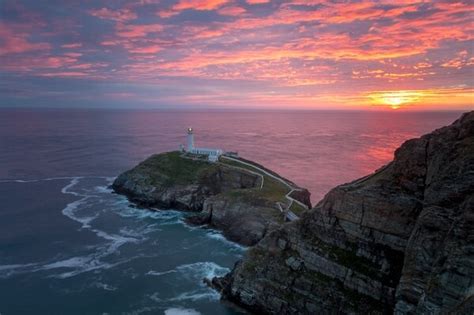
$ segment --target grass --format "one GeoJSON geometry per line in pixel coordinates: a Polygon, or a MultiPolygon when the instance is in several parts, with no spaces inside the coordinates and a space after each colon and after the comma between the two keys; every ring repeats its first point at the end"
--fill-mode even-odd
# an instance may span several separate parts
{"type": "Polygon", "coordinates": [[[216,167],[215,165],[203,160],[194,160],[182,157],[180,152],[176,151],[154,155],[138,165],[137,169],[143,171],[149,175],[149,178],[154,179],[155,183],[151,184],[158,184],[166,186],[171,186],[177,184],[189,184],[198,181],[203,172],[210,171],[216,167]]]}
{"type": "Polygon", "coordinates": [[[301,217],[302,213],[308,210],[306,209],[296,202],[293,202],[290,208],[290,210],[298,216],[301,217]]]}
{"type": "Polygon", "coordinates": [[[247,190],[249,191],[240,191],[235,193],[235,196],[241,196],[242,194],[246,194],[250,197],[263,197],[269,200],[276,202],[286,202],[285,196],[290,190],[288,187],[279,181],[252,167],[238,162],[226,159],[220,159],[221,164],[242,168],[257,173],[263,176],[264,180],[264,184],[262,188],[252,189],[247,190]]]}
{"type": "MultiPolygon", "coordinates": [[[[292,190],[286,185],[272,177],[271,177],[255,168],[248,165],[242,164],[236,161],[221,158],[220,162],[225,165],[242,168],[259,174],[263,177],[263,188],[257,188],[241,190],[235,190],[227,193],[229,196],[243,200],[251,204],[255,204],[261,201],[266,204],[266,208],[271,208],[272,212],[267,214],[272,216],[277,222],[283,223],[285,220],[284,216],[276,206],[277,201],[283,204],[289,203],[285,196],[292,190]]],[[[306,209],[298,205],[294,207],[296,210],[295,214],[299,214],[306,209]]]]}

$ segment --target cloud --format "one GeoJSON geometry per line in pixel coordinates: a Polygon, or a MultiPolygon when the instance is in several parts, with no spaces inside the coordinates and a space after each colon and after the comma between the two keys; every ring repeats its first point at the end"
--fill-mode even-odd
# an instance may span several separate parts
{"type": "Polygon", "coordinates": [[[263,4],[268,3],[272,0],[247,0],[245,1],[249,4],[263,4]]]}
{"type": "Polygon", "coordinates": [[[22,26],[17,26],[17,27],[4,23],[0,22],[0,56],[3,55],[23,53],[33,51],[38,51],[47,50],[51,48],[50,44],[46,42],[33,42],[28,39],[28,34],[22,30],[22,26]]]}
{"type": "MultiPolygon", "coordinates": [[[[74,2],[68,11],[59,4],[61,10],[50,10],[46,7],[25,5],[12,8],[0,23],[0,70],[26,77],[54,77],[105,82],[120,81],[137,89],[148,84],[172,88],[167,96],[158,95],[151,97],[132,90],[137,100],[158,100],[197,104],[201,102],[223,106],[227,103],[270,104],[278,106],[290,103],[305,107],[315,103],[345,107],[370,103],[369,93],[396,90],[409,91],[444,91],[428,94],[443,97],[454,87],[464,85],[472,90],[474,28],[468,2],[369,1],[345,2],[310,0],[275,1],[197,0],[156,1],[150,0],[137,0],[115,3],[113,7],[108,2],[99,0],[95,2],[74,2]]],[[[467,100],[458,90],[456,100],[465,105],[467,100]]],[[[435,103],[435,97],[423,97],[424,101],[435,103]]]]}
{"type": "Polygon", "coordinates": [[[116,28],[118,37],[127,37],[132,38],[139,37],[143,37],[147,36],[147,34],[160,32],[163,30],[163,26],[160,24],[131,24],[127,25],[123,24],[118,24],[116,28]]]}
{"type": "Polygon", "coordinates": [[[247,11],[243,8],[238,6],[227,6],[218,10],[218,13],[222,15],[237,16],[244,14],[247,11]]]}
{"type": "Polygon", "coordinates": [[[229,2],[229,0],[180,0],[178,3],[173,6],[173,10],[178,11],[190,9],[197,10],[212,10],[216,9],[229,2]]]}
{"type": "Polygon", "coordinates": [[[133,53],[144,54],[153,54],[158,52],[162,49],[159,46],[155,45],[150,45],[152,46],[146,46],[134,48],[129,50],[129,51],[133,53]]]}
{"type": "Polygon", "coordinates": [[[112,21],[124,22],[128,21],[135,20],[137,17],[136,13],[132,12],[131,10],[127,9],[112,10],[107,8],[100,8],[102,9],[94,10],[90,10],[89,13],[93,16],[97,17],[101,19],[114,20],[112,21]]]}

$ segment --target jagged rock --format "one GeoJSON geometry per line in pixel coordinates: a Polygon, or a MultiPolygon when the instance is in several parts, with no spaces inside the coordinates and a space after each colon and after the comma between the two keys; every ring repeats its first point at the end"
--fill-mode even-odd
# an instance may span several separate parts
{"type": "MultiPolygon", "coordinates": [[[[125,195],[132,201],[143,207],[152,208],[185,210],[198,213],[187,218],[187,222],[200,225],[204,224],[222,230],[224,235],[229,239],[244,245],[255,245],[264,235],[284,222],[283,215],[276,205],[276,200],[283,201],[285,194],[291,190],[282,184],[265,185],[261,190],[262,177],[255,172],[223,163],[211,163],[197,159],[183,158],[179,152],[170,152],[152,156],[134,168],[118,176],[112,186],[115,191],[125,195]]],[[[311,206],[309,199],[310,194],[307,190],[303,189],[291,197],[307,205],[311,206]]]]}
{"type": "Polygon", "coordinates": [[[442,128],[420,138],[407,141],[396,151],[394,161],[369,176],[332,189],[312,210],[305,213],[300,220],[286,224],[269,232],[256,246],[250,249],[244,257],[225,278],[222,296],[256,313],[284,314],[333,313],[354,314],[358,313],[437,314],[454,313],[473,314],[474,271],[474,111],[465,114],[450,126],[442,128]]]}

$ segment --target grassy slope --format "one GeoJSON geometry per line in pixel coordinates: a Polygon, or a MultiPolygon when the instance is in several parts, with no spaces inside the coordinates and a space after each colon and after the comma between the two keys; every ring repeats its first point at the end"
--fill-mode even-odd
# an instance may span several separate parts
{"type": "MultiPolygon", "coordinates": [[[[237,167],[261,174],[264,178],[264,184],[262,188],[242,189],[236,189],[225,193],[227,196],[247,202],[255,205],[260,204],[264,208],[272,211],[268,214],[276,218],[280,221],[284,219],[275,204],[277,202],[287,203],[285,196],[290,190],[287,186],[252,167],[233,161],[221,159],[220,164],[216,163],[209,163],[205,159],[201,160],[197,157],[193,159],[182,157],[180,152],[174,151],[152,156],[138,165],[135,170],[139,170],[143,174],[147,174],[151,184],[162,186],[185,185],[199,182],[205,173],[214,171],[223,165],[237,167]]],[[[296,208],[295,203],[292,207],[296,214],[301,213],[296,208]]]]}
{"type": "MultiPolygon", "coordinates": [[[[249,170],[255,173],[261,174],[264,178],[264,184],[261,190],[260,188],[251,189],[244,191],[239,191],[239,193],[245,193],[249,195],[249,197],[262,197],[269,200],[276,202],[286,202],[285,196],[290,190],[289,188],[280,182],[269,176],[252,167],[233,161],[225,159],[220,159],[220,162],[225,165],[233,166],[249,170]]],[[[235,194],[236,192],[232,192],[235,194]]]]}
{"type": "Polygon", "coordinates": [[[211,171],[217,167],[216,165],[204,161],[187,159],[180,156],[181,153],[177,151],[173,151],[152,156],[138,165],[136,169],[143,173],[148,174],[152,184],[157,184],[167,186],[177,185],[182,184],[182,185],[194,183],[198,181],[203,172],[211,171]]]}
{"type": "Polygon", "coordinates": [[[273,217],[278,222],[283,223],[284,219],[280,211],[276,206],[276,202],[282,202],[284,205],[288,200],[284,197],[290,190],[287,186],[254,168],[237,162],[225,159],[220,159],[221,164],[242,168],[262,175],[264,179],[264,184],[262,188],[257,188],[231,191],[227,193],[228,196],[249,202],[251,205],[263,200],[265,201],[265,207],[259,208],[263,211],[266,211],[265,215],[273,217]]]}

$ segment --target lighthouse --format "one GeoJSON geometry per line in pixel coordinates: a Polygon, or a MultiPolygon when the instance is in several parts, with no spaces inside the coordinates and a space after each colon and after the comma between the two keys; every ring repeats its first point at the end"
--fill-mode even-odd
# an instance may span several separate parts
{"type": "Polygon", "coordinates": [[[187,147],[186,147],[188,152],[192,152],[194,149],[194,137],[193,130],[190,126],[187,131],[187,147]]]}
{"type": "Polygon", "coordinates": [[[200,155],[207,156],[209,162],[216,162],[219,160],[219,156],[223,154],[223,150],[219,149],[201,148],[196,148],[194,145],[194,135],[193,130],[190,126],[187,130],[186,141],[186,147],[184,150],[183,145],[180,145],[180,151],[184,151],[189,154],[200,155]]]}

